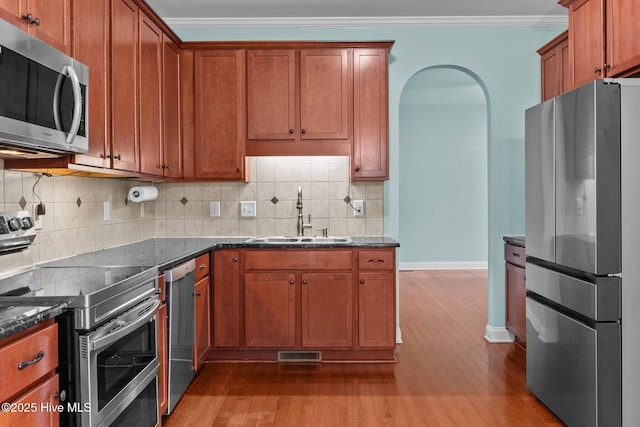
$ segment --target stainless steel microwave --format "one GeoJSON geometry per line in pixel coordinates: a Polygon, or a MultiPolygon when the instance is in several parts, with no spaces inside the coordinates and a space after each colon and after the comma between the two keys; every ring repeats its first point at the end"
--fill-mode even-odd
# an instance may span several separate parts
{"type": "Polygon", "coordinates": [[[0,18],[0,158],[39,158],[58,157],[71,153],[85,153],[88,149],[88,109],[89,71],[88,67],[10,24],[0,18]]]}

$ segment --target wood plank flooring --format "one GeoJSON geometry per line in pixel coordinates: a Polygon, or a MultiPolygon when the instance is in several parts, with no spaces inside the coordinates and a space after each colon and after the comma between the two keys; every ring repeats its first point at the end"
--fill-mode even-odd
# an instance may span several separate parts
{"type": "Polygon", "coordinates": [[[407,271],[400,274],[400,322],[404,343],[397,345],[397,364],[328,364],[210,363],[199,373],[171,415],[164,418],[164,427],[187,426],[479,426],[559,426],[563,425],[527,390],[522,355],[513,344],[489,344],[484,338],[484,329],[487,322],[487,274],[482,271],[407,271]]]}

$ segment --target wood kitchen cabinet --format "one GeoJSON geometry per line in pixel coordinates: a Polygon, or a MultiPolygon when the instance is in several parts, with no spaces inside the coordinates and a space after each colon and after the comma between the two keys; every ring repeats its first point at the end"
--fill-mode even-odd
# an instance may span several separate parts
{"type": "Polygon", "coordinates": [[[565,31],[536,51],[541,56],[541,75],[542,79],[541,86],[541,100],[544,101],[552,98],[565,92],[571,88],[571,82],[569,58],[569,52],[568,31],[565,31]]]}
{"type": "Polygon", "coordinates": [[[273,150],[275,144],[279,150],[302,155],[316,152],[322,148],[310,144],[318,145],[320,141],[349,141],[351,137],[351,53],[347,48],[320,48],[316,49],[251,49],[247,51],[247,141],[249,151],[273,150]],[[295,144],[276,145],[278,141],[290,142],[295,144]]]}
{"type": "Polygon", "coordinates": [[[163,131],[162,136],[162,157],[161,167],[163,176],[169,178],[182,178],[183,174],[183,159],[181,129],[180,102],[180,72],[179,49],[175,43],[165,34],[163,36],[163,69],[162,80],[163,84],[162,93],[162,127],[163,131]]]}
{"type": "Polygon", "coordinates": [[[515,336],[516,343],[526,348],[526,287],[525,254],[525,248],[521,246],[511,243],[505,242],[504,248],[505,254],[505,283],[506,305],[506,328],[512,332],[515,336]]]}
{"type": "Polygon", "coordinates": [[[194,52],[186,51],[181,56],[183,73],[181,77],[183,87],[192,89],[183,91],[183,99],[185,162],[185,178],[201,180],[242,180],[246,179],[244,122],[245,112],[244,80],[245,66],[245,51],[241,50],[198,50],[194,52]]]}
{"type": "Polygon", "coordinates": [[[296,341],[295,333],[296,327],[296,285],[295,274],[289,273],[259,272],[245,273],[244,284],[244,326],[245,334],[244,339],[246,348],[278,348],[287,349],[294,348],[296,341]]]}
{"type": "Polygon", "coordinates": [[[241,299],[241,287],[243,263],[243,251],[235,250],[222,250],[213,252],[213,325],[212,330],[213,334],[212,341],[213,348],[238,348],[242,346],[241,329],[241,318],[242,314],[241,299]]]}
{"type": "Polygon", "coordinates": [[[69,54],[71,50],[71,0],[0,0],[0,17],[59,50],[69,54]]]}
{"type": "Polygon", "coordinates": [[[200,369],[207,358],[211,345],[211,304],[210,261],[210,253],[206,253],[196,258],[195,287],[194,285],[195,317],[195,336],[193,362],[195,371],[200,369]]]}
{"type": "Polygon", "coordinates": [[[352,299],[353,289],[351,273],[302,273],[301,278],[302,288],[301,311],[301,348],[350,348],[353,344],[353,329],[352,325],[353,317],[353,304],[352,299]]]}
{"type": "Polygon", "coordinates": [[[560,0],[560,4],[568,8],[569,22],[569,47],[572,83],[572,87],[577,87],[594,79],[608,77],[623,77],[638,72],[640,68],[640,40],[634,36],[640,17],[640,0],[560,0]]]}
{"type": "Polygon", "coordinates": [[[388,50],[383,48],[369,49],[359,48],[354,50],[354,83],[354,134],[351,158],[351,170],[350,175],[352,180],[375,180],[388,179],[388,50]]]}
{"type": "Polygon", "coordinates": [[[395,249],[369,249],[358,251],[358,344],[362,348],[390,348],[395,347],[395,249]]]}
{"type": "Polygon", "coordinates": [[[36,410],[20,410],[9,412],[0,411],[0,426],[59,426],[59,411],[43,411],[39,409],[43,406],[49,404],[56,407],[61,403],[59,399],[59,378],[55,371],[58,365],[58,343],[57,324],[51,319],[20,333],[10,337],[0,342],[0,364],[2,368],[3,377],[0,383],[0,402],[6,402],[14,404],[24,404],[26,408],[31,408],[34,404],[36,410]],[[23,362],[31,362],[23,368],[18,367],[23,362]]]}

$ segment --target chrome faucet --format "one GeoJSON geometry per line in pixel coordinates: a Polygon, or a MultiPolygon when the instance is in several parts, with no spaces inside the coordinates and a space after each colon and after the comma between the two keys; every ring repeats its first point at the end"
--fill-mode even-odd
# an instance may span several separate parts
{"type": "Polygon", "coordinates": [[[303,211],[302,196],[302,187],[298,187],[298,194],[296,206],[298,210],[297,229],[297,236],[304,236],[304,228],[312,228],[311,221],[311,217],[309,213],[308,218],[309,223],[304,224],[302,209],[303,211]]]}

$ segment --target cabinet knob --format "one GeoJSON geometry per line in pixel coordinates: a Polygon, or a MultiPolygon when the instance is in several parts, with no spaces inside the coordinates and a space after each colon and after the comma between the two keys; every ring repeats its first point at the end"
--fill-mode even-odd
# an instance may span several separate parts
{"type": "Polygon", "coordinates": [[[602,69],[603,68],[597,67],[594,68],[594,73],[597,74],[601,73],[602,69]]]}
{"type": "Polygon", "coordinates": [[[603,66],[605,70],[609,70],[611,67],[611,65],[606,63],[605,62],[604,66],[603,66]]]}
{"type": "Polygon", "coordinates": [[[306,132],[306,129],[302,129],[301,132],[302,134],[306,134],[307,130],[306,132]]]}
{"type": "Polygon", "coordinates": [[[302,281],[304,282],[301,282],[305,285],[309,283],[308,282],[305,278],[305,280],[302,281]]]}
{"type": "Polygon", "coordinates": [[[54,393],[53,397],[56,399],[58,399],[61,401],[65,401],[66,399],[66,390],[62,390],[59,392],[54,393]]]}
{"type": "Polygon", "coordinates": [[[236,172],[239,173],[240,173],[242,169],[239,167],[237,169],[236,167],[236,172]]]}
{"type": "Polygon", "coordinates": [[[364,279],[360,279],[359,282],[360,284],[364,284],[365,282],[365,280],[364,279]]]}
{"type": "Polygon", "coordinates": [[[361,171],[360,170],[360,167],[356,167],[355,170],[357,172],[361,171]]]}
{"type": "Polygon", "coordinates": [[[233,262],[238,262],[238,258],[236,257],[234,257],[233,260],[233,262]]]}
{"type": "Polygon", "coordinates": [[[196,297],[200,297],[201,295],[201,293],[196,293],[194,294],[196,297]]]}
{"type": "Polygon", "coordinates": [[[290,280],[289,282],[292,286],[293,284],[294,286],[295,282],[294,280],[290,280]]]}
{"type": "Polygon", "coordinates": [[[34,18],[32,14],[30,13],[27,14],[22,16],[22,19],[28,23],[29,24],[38,26],[40,25],[40,21],[39,18],[34,18]]]}
{"type": "Polygon", "coordinates": [[[289,129],[289,134],[293,134],[294,133],[294,129],[289,129]]]}
{"type": "Polygon", "coordinates": [[[121,160],[121,155],[117,154],[119,155],[113,155],[112,158],[116,160],[121,160]]]}

